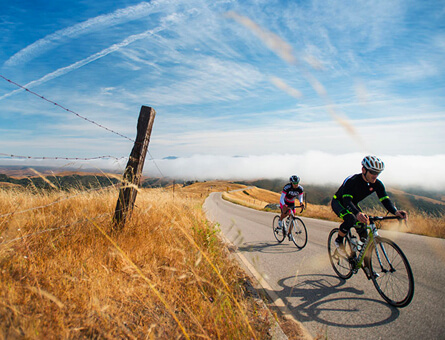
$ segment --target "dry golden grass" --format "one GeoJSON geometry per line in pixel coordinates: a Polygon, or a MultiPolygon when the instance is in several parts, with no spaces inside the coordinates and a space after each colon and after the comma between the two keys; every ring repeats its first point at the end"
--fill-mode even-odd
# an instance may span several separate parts
{"type": "Polygon", "coordinates": [[[222,195],[224,199],[231,201],[235,203],[243,205],[256,209],[264,209],[267,204],[279,202],[280,194],[263,189],[255,187],[245,187],[245,190],[239,190],[230,192],[226,192],[222,195]]]}
{"type": "MultiPolygon", "coordinates": [[[[435,217],[422,213],[408,211],[409,215],[408,227],[403,224],[385,222],[381,224],[383,229],[389,229],[404,232],[435,237],[445,238],[445,215],[435,217]]],[[[234,192],[223,193],[223,198],[232,202],[252,208],[261,210],[265,210],[266,205],[272,203],[279,204],[280,194],[257,188],[253,188],[234,192]]],[[[301,215],[307,217],[316,218],[339,222],[341,221],[333,212],[330,205],[327,206],[308,204],[306,209],[301,215]]],[[[382,210],[367,211],[368,215],[384,215],[387,213],[382,210]]]]}
{"type": "Polygon", "coordinates": [[[73,191],[68,194],[61,192],[37,193],[0,189],[0,339],[82,339],[86,338],[131,339],[269,339],[268,332],[271,322],[267,312],[248,296],[243,288],[247,276],[229,256],[218,236],[218,231],[207,222],[201,207],[204,197],[191,188],[174,191],[159,189],[140,190],[133,216],[119,234],[108,234],[117,197],[117,190],[90,192],[73,191]],[[38,209],[31,208],[48,205],[38,209]]]}
{"type": "Polygon", "coordinates": [[[175,195],[179,195],[184,198],[193,198],[202,199],[203,202],[210,192],[223,192],[233,190],[241,189],[246,187],[245,185],[232,183],[225,181],[208,181],[206,182],[198,182],[190,185],[184,186],[182,184],[178,184],[165,188],[165,190],[171,192],[173,196],[175,195]]]}

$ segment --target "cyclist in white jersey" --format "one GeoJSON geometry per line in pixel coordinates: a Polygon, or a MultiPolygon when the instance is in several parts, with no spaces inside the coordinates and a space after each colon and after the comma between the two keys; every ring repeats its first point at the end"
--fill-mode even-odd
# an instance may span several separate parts
{"type": "Polygon", "coordinates": [[[299,185],[300,179],[297,175],[293,175],[289,178],[289,182],[284,186],[281,194],[280,203],[281,215],[278,222],[280,229],[282,226],[282,220],[288,216],[291,212],[291,209],[295,209],[295,201],[298,196],[298,198],[300,203],[300,207],[303,207],[303,191],[304,193],[303,186],[299,185]]]}

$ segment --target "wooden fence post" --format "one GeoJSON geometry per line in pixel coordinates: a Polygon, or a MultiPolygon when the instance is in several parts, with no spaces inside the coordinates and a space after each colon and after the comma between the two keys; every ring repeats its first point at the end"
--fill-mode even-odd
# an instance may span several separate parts
{"type": "Polygon", "coordinates": [[[156,112],[152,107],[142,106],[141,108],[137,126],[137,134],[136,139],[124,172],[121,186],[115,210],[113,221],[113,230],[119,230],[123,228],[127,219],[131,214],[137,195],[137,190],[140,184],[143,168],[152,129],[156,112]]]}

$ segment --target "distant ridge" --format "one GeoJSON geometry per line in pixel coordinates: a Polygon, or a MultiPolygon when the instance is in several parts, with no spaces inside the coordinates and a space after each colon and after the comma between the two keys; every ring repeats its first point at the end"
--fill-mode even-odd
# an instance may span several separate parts
{"type": "MultiPolygon", "coordinates": [[[[114,172],[102,173],[94,169],[53,168],[39,166],[35,167],[23,166],[0,166],[0,184],[2,188],[10,188],[20,186],[25,188],[31,184],[37,188],[44,189],[51,188],[41,177],[46,177],[60,189],[97,187],[120,183],[121,173],[114,172]],[[33,169],[37,170],[38,174],[34,173],[33,169]]],[[[439,217],[445,214],[445,203],[443,194],[439,192],[407,188],[406,191],[399,188],[386,187],[389,195],[399,209],[421,212],[439,217]]],[[[301,183],[304,187],[307,203],[318,205],[328,205],[338,186],[317,185],[301,183]]],[[[144,188],[152,188],[167,187],[174,184],[184,186],[207,181],[193,181],[183,180],[167,177],[143,177],[141,185],[144,188]]],[[[256,187],[274,192],[279,194],[286,181],[282,179],[259,179],[247,181],[226,181],[233,183],[256,187]]],[[[381,209],[381,205],[376,196],[372,195],[362,202],[361,207],[366,210],[374,208],[381,209]]],[[[176,159],[176,156],[169,156],[169,159],[176,159]]]]}

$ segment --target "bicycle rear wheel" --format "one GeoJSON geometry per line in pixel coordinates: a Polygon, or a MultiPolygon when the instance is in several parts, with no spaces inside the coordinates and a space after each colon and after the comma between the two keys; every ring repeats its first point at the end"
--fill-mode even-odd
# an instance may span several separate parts
{"type": "Polygon", "coordinates": [[[295,245],[300,249],[304,248],[307,243],[307,230],[304,223],[300,218],[297,217],[291,220],[291,228],[292,240],[295,245]]]}
{"type": "Polygon", "coordinates": [[[283,242],[284,238],[285,238],[284,229],[284,220],[283,223],[283,227],[281,228],[279,228],[279,223],[278,225],[279,217],[278,215],[274,217],[272,227],[274,236],[279,243],[283,242]]]}
{"type": "Polygon", "coordinates": [[[349,257],[353,257],[353,253],[352,251],[350,242],[348,237],[344,237],[345,246],[345,250],[348,256],[347,257],[341,256],[338,252],[336,247],[334,243],[338,235],[339,228],[334,228],[330,233],[328,239],[328,252],[330,261],[333,268],[336,273],[340,278],[344,279],[348,279],[352,276],[353,272],[352,266],[349,260],[349,257]]]}
{"type": "Polygon", "coordinates": [[[406,307],[411,301],[414,294],[414,281],[412,271],[409,263],[406,257],[400,248],[391,240],[379,237],[375,241],[375,246],[371,248],[370,263],[370,267],[372,271],[372,280],[377,290],[382,297],[386,301],[391,305],[397,307],[406,307]]]}

